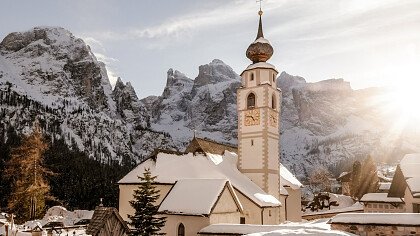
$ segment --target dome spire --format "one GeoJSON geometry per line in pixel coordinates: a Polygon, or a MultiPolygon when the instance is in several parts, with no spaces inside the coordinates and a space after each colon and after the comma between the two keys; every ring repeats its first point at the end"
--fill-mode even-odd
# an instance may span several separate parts
{"type": "Polygon", "coordinates": [[[262,11],[260,6],[260,11],[258,12],[259,16],[259,24],[258,31],[256,39],[261,38],[261,37],[264,38],[263,32],[262,21],[262,17],[263,11],[262,11]]]}
{"type": "Polygon", "coordinates": [[[259,15],[259,24],[258,29],[257,36],[255,40],[248,48],[246,52],[246,56],[254,63],[265,62],[269,59],[270,59],[273,54],[273,49],[268,40],[265,39],[263,34],[262,17],[263,12],[261,9],[261,1],[263,0],[258,0],[260,4],[260,9],[258,13],[259,15]]]}

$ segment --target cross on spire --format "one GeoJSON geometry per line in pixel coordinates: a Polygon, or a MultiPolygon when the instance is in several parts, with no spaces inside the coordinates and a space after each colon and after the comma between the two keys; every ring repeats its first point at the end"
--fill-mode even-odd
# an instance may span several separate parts
{"type": "Polygon", "coordinates": [[[262,1],[264,0],[256,0],[257,3],[258,1],[260,5],[260,9],[258,13],[259,15],[259,24],[258,31],[256,39],[260,38],[260,37],[264,38],[263,34],[262,23],[262,18],[261,20],[263,12],[262,9],[262,1]]]}
{"type": "Polygon", "coordinates": [[[259,11],[260,9],[259,14],[263,14],[262,13],[262,2],[264,0],[256,0],[257,4],[258,2],[260,6],[259,11]],[[260,12],[261,12],[261,13],[260,13],[260,12]]]}

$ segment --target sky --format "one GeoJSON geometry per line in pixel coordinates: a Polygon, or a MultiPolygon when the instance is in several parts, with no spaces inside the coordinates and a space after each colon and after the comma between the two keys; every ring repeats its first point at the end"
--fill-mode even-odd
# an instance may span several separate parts
{"type": "MultiPolygon", "coordinates": [[[[84,40],[99,59],[107,64],[107,68],[113,84],[117,76],[132,84],[140,98],[152,95],[161,95],[166,83],[166,74],[170,67],[182,72],[193,80],[198,74],[198,67],[215,59],[220,59],[230,66],[239,74],[251,63],[245,56],[246,49],[255,38],[257,32],[259,4],[254,0],[140,0],[37,0],[0,0],[1,5],[0,24],[0,40],[10,32],[25,31],[37,26],[61,26],[84,40]]],[[[285,71],[289,74],[303,76],[309,83],[334,78],[342,78],[350,83],[355,90],[374,86],[393,86],[400,83],[409,84],[420,79],[420,0],[264,0],[262,4],[264,35],[271,43],[274,49],[274,55],[268,62],[275,65],[279,71],[285,71]]]]}

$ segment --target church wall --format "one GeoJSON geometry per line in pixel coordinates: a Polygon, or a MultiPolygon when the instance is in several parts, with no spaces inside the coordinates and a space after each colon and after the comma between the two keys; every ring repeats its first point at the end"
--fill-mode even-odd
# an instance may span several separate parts
{"type": "Polygon", "coordinates": [[[272,195],[278,199],[279,199],[280,190],[279,189],[280,182],[280,178],[278,174],[269,173],[268,176],[268,184],[269,190],[268,188],[268,193],[272,195]]]}
{"type": "Polygon", "coordinates": [[[280,197],[279,201],[280,201],[282,205],[279,210],[280,220],[280,222],[282,222],[286,221],[286,208],[285,201],[288,196],[286,195],[280,195],[280,197]]]}
{"type": "Polygon", "coordinates": [[[279,154],[278,145],[275,144],[278,144],[278,139],[268,138],[268,143],[269,141],[268,148],[268,158],[269,156],[268,164],[268,168],[274,170],[279,170],[279,154]]]}
{"type": "Polygon", "coordinates": [[[301,190],[299,189],[295,190],[289,187],[286,187],[286,189],[289,194],[288,198],[286,200],[287,220],[296,222],[301,221],[302,217],[301,206],[301,190]]]}
{"type": "MultiPolygon", "coordinates": [[[[250,154],[255,153],[261,153],[263,148],[262,142],[262,138],[260,137],[253,137],[247,138],[243,137],[241,141],[242,142],[247,143],[249,144],[242,145],[242,153],[249,156],[250,154]],[[251,142],[255,143],[251,146],[251,142]]],[[[263,167],[263,163],[262,156],[258,156],[256,155],[251,158],[241,159],[241,164],[240,168],[243,169],[262,169],[263,167]]]]}
{"type": "Polygon", "coordinates": [[[241,193],[238,191],[236,191],[237,196],[243,207],[243,213],[240,217],[245,217],[245,223],[248,224],[261,224],[261,208],[241,193]]]}
{"type": "Polygon", "coordinates": [[[171,236],[178,235],[177,232],[178,228],[181,223],[184,225],[185,229],[185,234],[186,236],[190,236],[197,235],[198,232],[203,228],[209,225],[210,225],[210,217],[198,216],[176,215],[165,215],[167,214],[163,215],[163,216],[167,217],[165,226],[162,228],[161,232],[166,233],[166,235],[171,236]]]}
{"type": "MultiPolygon", "coordinates": [[[[119,212],[122,218],[126,221],[129,221],[127,214],[133,215],[135,211],[134,210],[129,203],[129,201],[133,200],[133,196],[135,188],[136,189],[138,189],[139,185],[132,184],[128,185],[123,184],[119,185],[119,212]]],[[[169,185],[156,184],[158,185],[154,185],[160,190],[160,196],[156,203],[160,204],[164,198],[168,193],[172,186],[172,185],[167,184],[169,185]]]]}
{"type": "Polygon", "coordinates": [[[271,208],[264,208],[263,211],[263,224],[266,225],[275,225],[280,223],[279,217],[278,217],[280,213],[280,207],[273,207],[271,208]]]}
{"type": "Polygon", "coordinates": [[[232,212],[230,213],[214,213],[210,215],[210,224],[216,224],[220,223],[229,224],[240,224],[240,212],[232,212]]]}

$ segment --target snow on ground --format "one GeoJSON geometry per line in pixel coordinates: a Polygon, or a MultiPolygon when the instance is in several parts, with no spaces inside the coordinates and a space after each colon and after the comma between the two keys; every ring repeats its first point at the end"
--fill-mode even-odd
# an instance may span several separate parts
{"type": "Polygon", "coordinates": [[[268,236],[283,235],[328,235],[354,235],[349,233],[333,230],[331,230],[329,223],[327,225],[328,219],[322,219],[308,222],[294,223],[286,223],[278,225],[251,225],[229,224],[216,224],[205,227],[199,232],[214,233],[214,234],[221,233],[238,233],[250,236],[260,236],[264,235],[268,236]]]}

